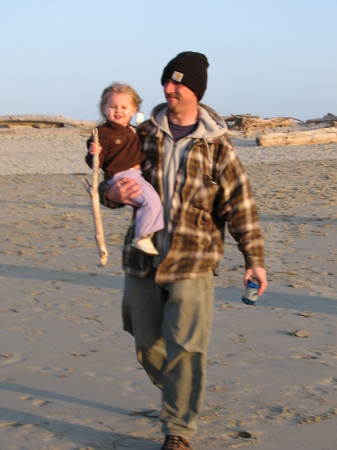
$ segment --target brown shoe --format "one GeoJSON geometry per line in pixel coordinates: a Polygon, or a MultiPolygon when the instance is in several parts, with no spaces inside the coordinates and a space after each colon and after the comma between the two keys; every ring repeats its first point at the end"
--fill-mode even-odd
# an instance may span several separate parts
{"type": "Polygon", "coordinates": [[[164,443],[161,450],[177,450],[175,449],[184,450],[193,450],[193,447],[189,444],[189,440],[185,438],[178,436],[167,435],[164,443]]]}

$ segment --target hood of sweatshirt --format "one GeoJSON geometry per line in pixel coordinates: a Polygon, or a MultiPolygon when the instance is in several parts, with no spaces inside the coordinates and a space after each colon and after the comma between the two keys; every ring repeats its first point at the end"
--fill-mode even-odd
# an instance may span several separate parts
{"type": "MultiPolygon", "coordinates": [[[[199,117],[198,115],[199,124],[196,130],[188,136],[189,138],[196,139],[201,139],[210,142],[214,139],[225,134],[228,130],[226,123],[216,111],[204,104],[198,102],[199,117]]],[[[161,131],[171,135],[168,122],[168,108],[166,103],[162,103],[154,108],[151,114],[151,121],[158,129],[158,133],[161,131]]]]}

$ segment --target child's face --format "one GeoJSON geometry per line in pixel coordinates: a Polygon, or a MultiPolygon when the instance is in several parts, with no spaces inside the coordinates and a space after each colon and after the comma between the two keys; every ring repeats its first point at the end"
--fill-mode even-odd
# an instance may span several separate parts
{"type": "Polygon", "coordinates": [[[125,126],[127,126],[137,109],[132,100],[132,98],[129,94],[123,93],[112,93],[109,98],[103,110],[105,115],[108,120],[119,124],[125,126]]]}

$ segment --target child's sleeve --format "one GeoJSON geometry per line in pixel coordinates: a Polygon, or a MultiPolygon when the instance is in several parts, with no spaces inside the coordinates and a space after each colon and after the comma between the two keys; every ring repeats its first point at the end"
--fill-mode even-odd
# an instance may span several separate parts
{"type": "Polygon", "coordinates": [[[89,148],[92,141],[93,143],[93,136],[91,136],[87,141],[87,147],[88,151],[85,157],[85,161],[90,168],[92,168],[92,166],[93,160],[92,155],[89,154],[89,148]]]}

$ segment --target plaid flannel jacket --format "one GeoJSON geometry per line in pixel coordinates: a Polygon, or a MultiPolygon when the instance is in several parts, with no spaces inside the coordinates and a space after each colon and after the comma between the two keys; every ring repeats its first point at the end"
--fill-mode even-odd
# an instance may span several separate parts
{"type": "MultiPolygon", "coordinates": [[[[170,224],[170,250],[157,269],[156,279],[157,283],[168,283],[187,278],[195,278],[212,269],[215,273],[219,260],[223,257],[224,249],[225,225],[227,222],[229,231],[238,244],[238,248],[244,256],[246,268],[264,267],[264,244],[258,221],[258,213],[248,178],[231,142],[224,131],[219,137],[205,139],[194,139],[186,149],[182,157],[176,180],[169,220],[170,224]]],[[[163,202],[163,175],[162,168],[165,134],[153,121],[149,120],[142,123],[138,129],[142,142],[143,151],[147,158],[143,166],[144,177],[156,188],[163,202]]],[[[132,222],[125,239],[123,254],[123,268],[127,273],[141,277],[145,277],[152,266],[152,259],[131,247],[131,242],[134,236],[134,214],[132,222]]],[[[108,201],[104,195],[106,187],[103,182],[100,188],[101,204],[113,208],[119,206],[108,201]]],[[[211,117],[215,112],[204,105],[211,117]]]]}

